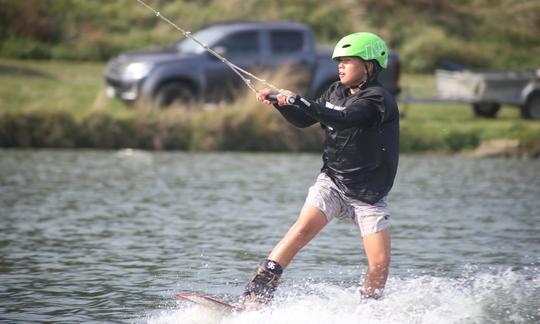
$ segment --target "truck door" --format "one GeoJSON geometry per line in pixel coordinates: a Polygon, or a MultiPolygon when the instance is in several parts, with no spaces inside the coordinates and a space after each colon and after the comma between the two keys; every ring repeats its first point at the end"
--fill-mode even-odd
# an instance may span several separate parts
{"type": "Polygon", "coordinates": [[[281,30],[278,29],[269,31],[269,55],[264,58],[264,62],[265,68],[276,69],[287,66],[291,71],[293,79],[296,83],[297,89],[303,92],[307,89],[314,72],[316,65],[316,53],[310,51],[311,46],[307,43],[307,38],[302,30],[281,30]]]}
{"type": "MultiPolygon", "coordinates": [[[[244,31],[230,33],[211,47],[221,54],[231,62],[243,69],[247,70],[251,70],[259,63],[260,55],[260,37],[258,31],[244,31]]],[[[242,85],[243,87],[243,82],[240,77],[225,64],[215,57],[210,56],[210,62],[205,70],[207,85],[207,91],[206,98],[213,101],[218,101],[224,99],[232,99],[242,85]]]]}

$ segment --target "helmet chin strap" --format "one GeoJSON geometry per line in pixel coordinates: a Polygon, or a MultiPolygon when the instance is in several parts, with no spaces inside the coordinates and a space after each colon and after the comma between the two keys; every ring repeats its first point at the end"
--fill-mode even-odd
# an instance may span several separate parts
{"type": "Polygon", "coordinates": [[[362,82],[358,84],[354,84],[350,86],[350,89],[362,89],[367,83],[371,76],[369,73],[369,69],[367,63],[365,62],[364,61],[365,78],[362,82]]]}

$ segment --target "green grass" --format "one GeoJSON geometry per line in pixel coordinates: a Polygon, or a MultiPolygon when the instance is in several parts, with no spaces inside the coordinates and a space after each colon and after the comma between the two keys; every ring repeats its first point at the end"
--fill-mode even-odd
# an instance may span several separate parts
{"type": "Polygon", "coordinates": [[[24,110],[64,110],[68,111],[78,118],[92,110],[104,110],[116,114],[122,114],[127,111],[121,102],[105,98],[105,90],[103,80],[103,72],[105,67],[103,63],[62,62],[54,61],[27,61],[0,59],[0,110],[7,112],[12,112],[24,110]]]}
{"type": "MultiPolygon", "coordinates": [[[[315,151],[319,149],[321,136],[317,126],[306,131],[292,128],[274,111],[258,104],[250,93],[238,99],[231,107],[210,111],[206,110],[186,111],[178,108],[159,111],[144,108],[136,109],[124,107],[123,102],[105,97],[103,74],[105,64],[49,61],[42,62],[0,59],[0,146],[31,147],[84,147],[107,148],[134,147],[150,149],[281,151],[315,151]]],[[[475,117],[467,104],[410,104],[400,103],[400,109],[403,113],[401,145],[403,152],[459,152],[474,149],[483,141],[493,139],[519,139],[524,147],[540,148],[540,122],[520,119],[518,108],[503,106],[497,119],[484,119],[475,117]]],[[[406,74],[402,79],[402,86],[408,90],[410,95],[434,97],[436,93],[434,76],[406,74]]],[[[271,82],[287,87],[285,79],[271,82]]]]}

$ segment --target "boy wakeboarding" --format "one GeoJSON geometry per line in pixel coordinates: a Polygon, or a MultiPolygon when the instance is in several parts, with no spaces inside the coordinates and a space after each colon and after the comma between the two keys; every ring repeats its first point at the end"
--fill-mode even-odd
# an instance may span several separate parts
{"type": "Polygon", "coordinates": [[[310,190],[297,220],[261,264],[247,284],[240,302],[242,308],[253,308],[271,301],[283,271],[302,248],[307,244],[334,218],[351,219],[359,228],[368,262],[368,267],[361,292],[363,298],[378,298],[382,295],[388,275],[390,260],[390,215],[388,207],[387,196],[392,187],[397,170],[399,151],[399,113],[395,98],[376,81],[380,71],[387,67],[388,49],[384,41],[375,34],[363,32],[344,36],[335,47],[332,58],[338,62],[339,79],[316,101],[303,98],[288,90],[276,91],[268,88],[258,91],[256,99],[266,104],[273,104],[286,120],[297,127],[303,128],[319,123],[325,132],[322,170],[310,190]]]}

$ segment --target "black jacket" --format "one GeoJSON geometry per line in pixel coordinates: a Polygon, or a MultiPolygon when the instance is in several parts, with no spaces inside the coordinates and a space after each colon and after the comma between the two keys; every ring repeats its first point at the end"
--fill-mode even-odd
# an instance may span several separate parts
{"type": "Polygon", "coordinates": [[[339,82],[335,82],[317,101],[312,101],[301,98],[297,98],[294,106],[275,106],[288,121],[298,127],[307,127],[319,122],[327,134],[324,143],[323,164],[321,171],[326,173],[346,195],[367,203],[374,204],[387,194],[392,187],[397,170],[399,154],[399,113],[397,105],[392,95],[377,82],[370,83],[365,88],[354,94],[350,94],[350,89],[339,82]]]}

